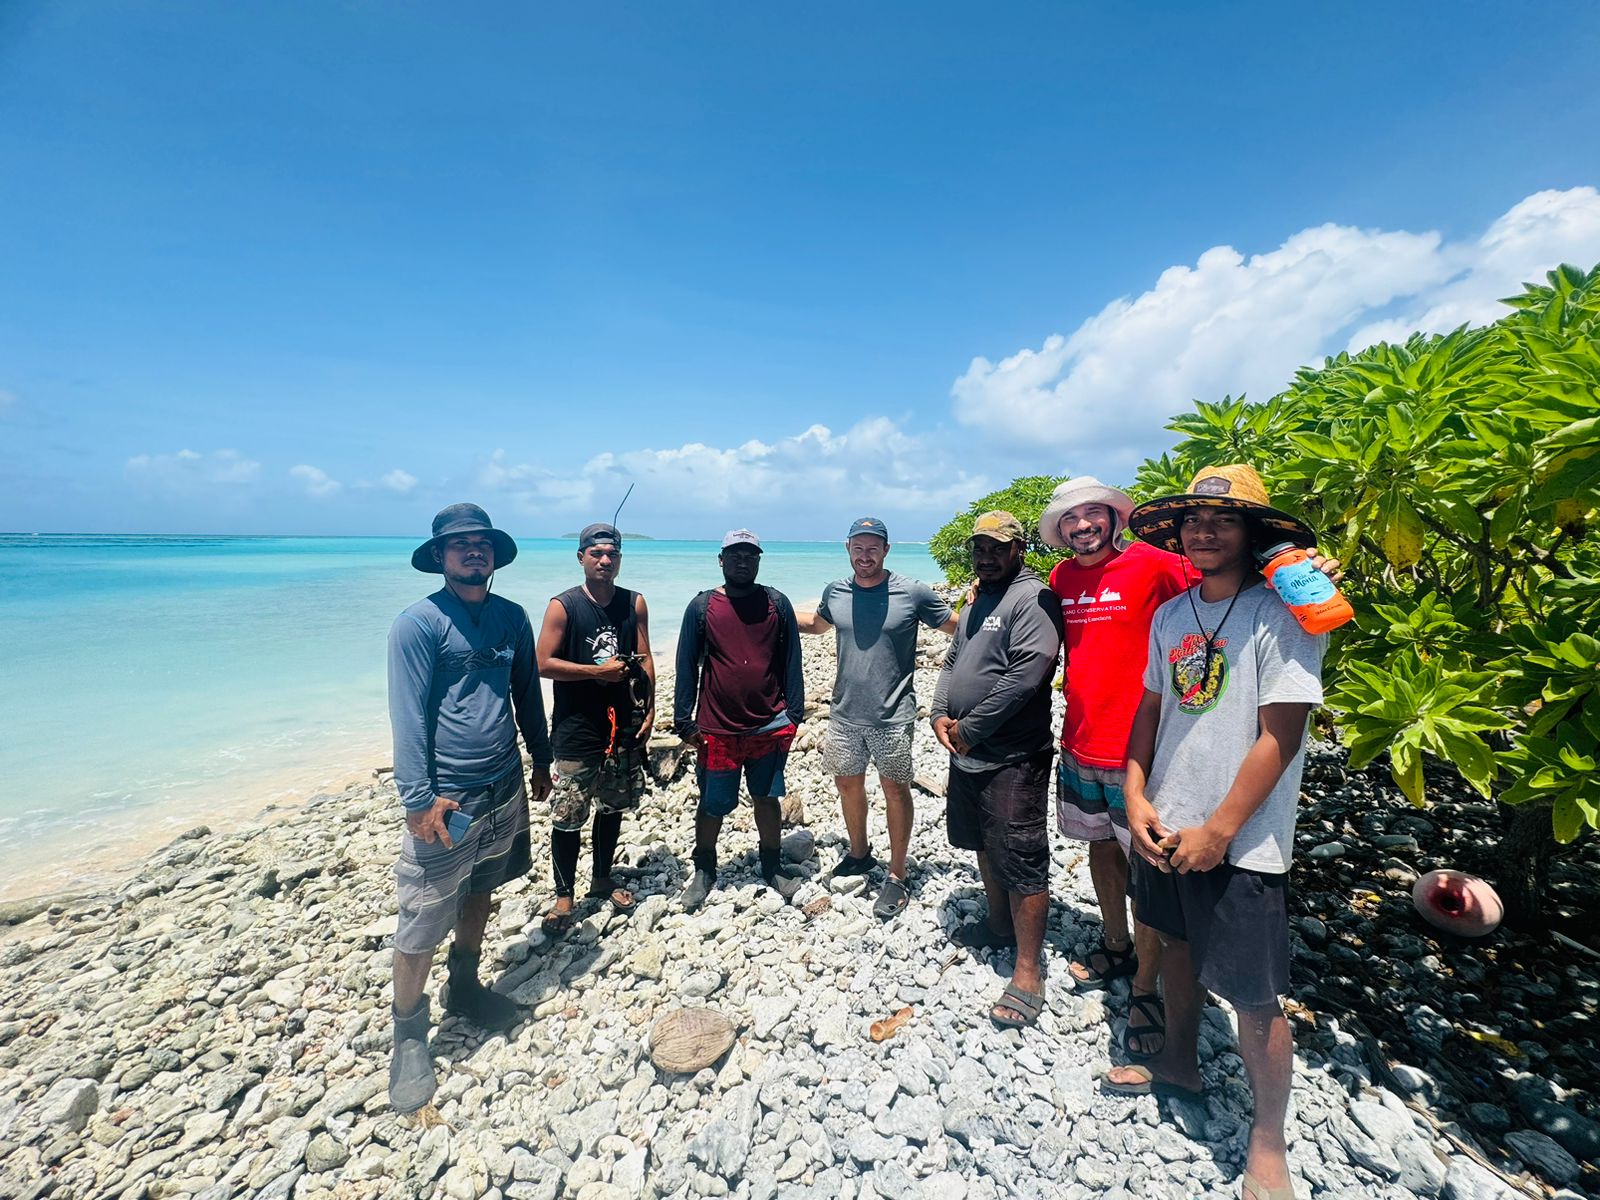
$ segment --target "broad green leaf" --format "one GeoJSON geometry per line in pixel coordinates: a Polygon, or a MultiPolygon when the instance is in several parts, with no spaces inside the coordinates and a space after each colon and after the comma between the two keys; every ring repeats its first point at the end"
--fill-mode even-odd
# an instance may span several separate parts
{"type": "Polygon", "coordinates": [[[1583,812],[1574,797],[1566,795],[1557,798],[1552,808],[1552,826],[1554,835],[1557,841],[1563,844],[1571,843],[1581,833],[1585,823],[1583,812]]]}

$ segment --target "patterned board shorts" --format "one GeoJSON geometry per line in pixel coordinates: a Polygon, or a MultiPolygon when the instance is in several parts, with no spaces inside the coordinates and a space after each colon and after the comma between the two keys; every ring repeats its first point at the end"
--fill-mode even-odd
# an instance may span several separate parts
{"type": "Polygon", "coordinates": [[[1057,766],[1057,821],[1060,832],[1067,837],[1086,842],[1117,840],[1125,855],[1131,851],[1131,837],[1128,826],[1124,796],[1125,771],[1101,768],[1082,763],[1064,750],[1057,766]]]}
{"type": "Polygon", "coordinates": [[[779,730],[743,736],[703,733],[704,745],[697,757],[696,775],[700,793],[700,813],[724,818],[738,806],[741,775],[752,797],[777,798],[785,795],[784,767],[797,730],[791,725],[779,730]]]}
{"type": "Polygon", "coordinates": [[[405,954],[429,953],[451,933],[467,895],[487,893],[531,871],[528,805],[521,764],[493,784],[467,792],[447,794],[472,821],[466,832],[447,849],[441,839],[427,844],[405,831],[395,871],[400,909],[394,948],[405,954]]]}
{"type": "Polygon", "coordinates": [[[637,748],[620,749],[613,755],[580,760],[556,760],[553,769],[553,789],[549,799],[553,829],[565,831],[579,831],[587,824],[594,806],[602,813],[623,813],[636,809],[647,789],[644,752],[637,748]]]}
{"type": "Polygon", "coordinates": [[[909,785],[913,778],[913,722],[884,726],[862,726],[830,717],[823,752],[824,770],[837,777],[863,776],[870,762],[876,766],[880,779],[909,785]]]}

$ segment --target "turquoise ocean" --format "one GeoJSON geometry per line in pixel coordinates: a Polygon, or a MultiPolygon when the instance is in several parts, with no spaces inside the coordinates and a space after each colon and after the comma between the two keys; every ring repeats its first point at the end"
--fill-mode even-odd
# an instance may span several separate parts
{"type": "MultiPolygon", "coordinates": [[[[219,828],[246,822],[270,804],[296,803],[390,763],[385,692],[385,640],[394,616],[439,584],[408,565],[417,539],[0,535],[0,622],[12,644],[0,689],[0,772],[9,800],[0,812],[0,899],[96,884],[185,829],[204,823],[219,828]]],[[[656,653],[671,652],[684,608],[695,592],[720,582],[716,543],[692,541],[628,542],[620,582],[645,593],[656,653]]],[[[494,592],[526,605],[536,627],[549,597],[581,580],[572,540],[519,539],[519,558],[495,577],[494,592]]],[[[767,544],[760,577],[803,606],[850,569],[841,543],[777,542],[767,544]]],[[[890,553],[890,568],[931,582],[942,577],[923,544],[898,543],[890,553]]]]}

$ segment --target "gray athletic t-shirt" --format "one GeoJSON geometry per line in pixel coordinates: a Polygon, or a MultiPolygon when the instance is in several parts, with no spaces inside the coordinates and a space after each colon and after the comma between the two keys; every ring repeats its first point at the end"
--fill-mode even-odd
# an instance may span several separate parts
{"type": "Polygon", "coordinates": [[[837,639],[837,676],[832,701],[832,715],[844,721],[862,726],[883,726],[908,723],[916,719],[916,699],[913,686],[918,622],[937,628],[950,618],[951,609],[927,584],[887,571],[885,581],[872,587],[861,587],[853,578],[831,582],[825,587],[817,613],[835,627],[837,639]]]}
{"type": "MultiPolygon", "coordinates": [[[[1322,703],[1321,663],[1327,637],[1307,635],[1276,593],[1259,584],[1241,593],[1216,638],[1209,677],[1203,679],[1204,631],[1215,631],[1228,609],[1228,600],[1211,604],[1200,599],[1198,587],[1165,603],[1155,612],[1143,685],[1163,698],[1156,742],[1146,793],[1164,824],[1171,830],[1201,824],[1215,811],[1231,787],[1244,758],[1259,736],[1258,707],[1274,703],[1322,703]]],[[[1260,872],[1281,873],[1289,869],[1304,757],[1304,743],[1266,799],[1228,847],[1228,862],[1260,872]]]]}

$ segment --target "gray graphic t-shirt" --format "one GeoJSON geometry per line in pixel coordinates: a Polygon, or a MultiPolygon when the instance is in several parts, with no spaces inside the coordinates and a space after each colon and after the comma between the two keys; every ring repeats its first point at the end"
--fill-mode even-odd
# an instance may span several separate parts
{"type": "Polygon", "coordinates": [[[832,701],[832,715],[845,722],[866,726],[904,724],[916,719],[916,701],[913,686],[918,622],[937,628],[951,616],[951,610],[926,583],[887,571],[885,581],[872,587],[861,587],[853,578],[831,582],[825,587],[817,613],[835,627],[837,638],[837,676],[832,701]]]}
{"type": "MultiPolygon", "coordinates": [[[[1193,588],[1194,609],[1186,593],[1158,608],[1152,626],[1143,686],[1163,698],[1147,793],[1163,823],[1173,829],[1201,824],[1215,811],[1231,787],[1244,758],[1259,736],[1258,707],[1274,703],[1321,703],[1321,664],[1327,637],[1307,635],[1276,594],[1260,583],[1242,593],[1221,627],[1229,602],[1206,603],[1193,588]],[[1205,636],[1216,632],[1209,670],[1205,673],[1205,636]]],[[[1227,861],[1250,870],[1280,874],[1289,868],[1304,759],[1304,743],[1273,789],[1228,848],[1227,861]]]]}

